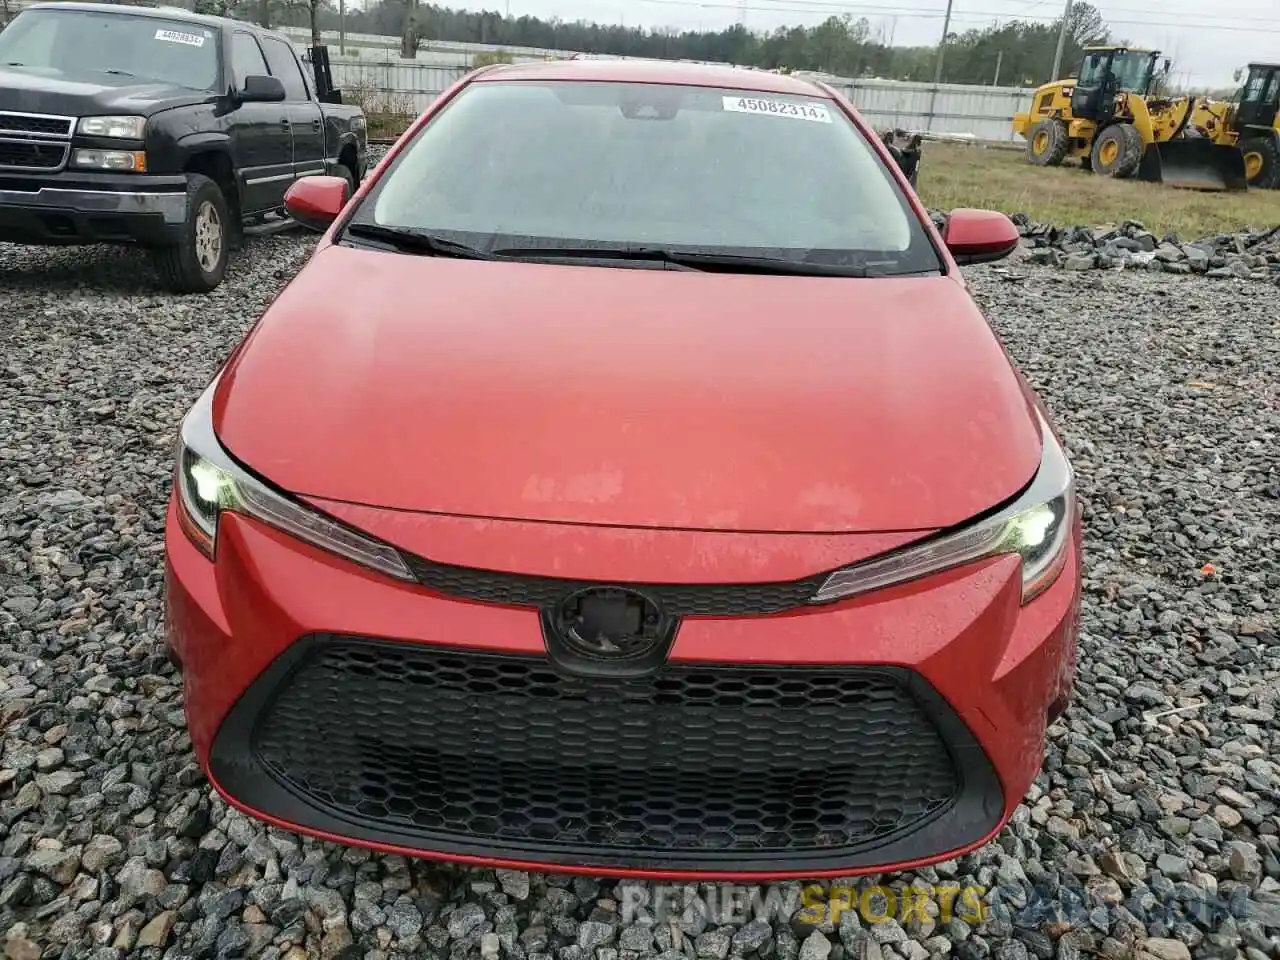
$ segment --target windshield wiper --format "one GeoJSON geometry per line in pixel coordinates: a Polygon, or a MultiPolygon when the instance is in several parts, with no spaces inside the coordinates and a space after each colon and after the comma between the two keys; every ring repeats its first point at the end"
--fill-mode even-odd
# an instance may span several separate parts
{"type": "Polygon", "coordinates": [[[344,234],[382,242],[402,251],[458,258],[484,260],[506,259],[446,238],[410,228],[355,222],[345,227],[344,234]]]}
{"type": "Polygon", "coordinates": [[[538,247],[509,247],[497,248],[493,252],[504,257],[522,259],[586,259],[635,261],[668,263],[684,270],[705,270],[703,266],[685,262],[680,259],[681,255],[676,252],[657,248],[631,247],[572,247],[542,246],[538,247]]]}
{"type": "Polygon", "coordinates": [[[685,268],[706,271],[721,270],[729,272],[848,277],[868,277],[876,274],[865,266],[815,263],[776,257],[750,256],[676,250],[652,247],[508,247],[494,250],[494,254],[512,258],[584,259],[650,261],[664,262],[685,268]]]}

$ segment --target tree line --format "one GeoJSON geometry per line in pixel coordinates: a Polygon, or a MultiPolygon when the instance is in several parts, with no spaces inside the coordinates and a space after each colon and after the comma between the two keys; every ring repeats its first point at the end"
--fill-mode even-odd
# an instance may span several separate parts
{"type": "MultiPolygon", "coordinates": [[[[346,11],[346,32],[402,37],[402,53],[409,55],[422,43],[434,40],[555,49],[587,53],[670,59],[706,60],[771,69],[818,71],[842,76],[931,81],[937,65],[938,46],[896,47],[884,29],[874,29],[868,19],[834,15],[816,26],[780,27],[771,31],[757,31],[738,24],[716,31],[683,31],[500,14],[459,10],[415,0],[377,0],[364,8],[346,11]]],[[[1047,23],[1018,20],[948,34],[943,55],[942,82],[1033,87],[1049,80],[1062,21],[1047,23]]],[[[332,0],[193,0],[196,8],[210,13],[232,12],[266,25],[310,26],[313,32],[338,29],[338,12],[332,0]]],[[[1086,1],[1072,5],[1061,72],[1075,70],[1085,46],[1113,40],[1100,12],[1086,1]]]]}

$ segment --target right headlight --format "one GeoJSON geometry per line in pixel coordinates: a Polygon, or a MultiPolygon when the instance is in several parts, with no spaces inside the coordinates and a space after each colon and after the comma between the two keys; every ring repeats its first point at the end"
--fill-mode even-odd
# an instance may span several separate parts
{"type": "Polygon", "coordinates": [[[830,575],[809,603],[822,603],[850,598],[870,591],[903,583],[994,555],[1016,555],[1021,558],[1022,604],[1028,603],[1051,586],[1065,567],[1077,505],[1073,472],[1065,453],[1042,417],[1040,421],[1043,444],[1042,462],[1031,485],[1015,502],[990,517],[889,554],[836,571],[830,575]]]}
{"type": "Polygon", "coordinates": [[[143,140],[148,118],[137,116],[86,116],[80,118],[77,125],[77,132],[82,135],[118,139],[143,140]]]}
{"type": "Polygon", "coordinates": [[[212,424],[212,399],[216,379],[192,408],[183,423],[174,471],[183,528],[189,538],[210,560],[215,558],[220,517],[228,511],[252,518],[328,552],[403,581],[416,580],[396,548],[317,513],[251,475],[231,459],[217,441],[212,424]]]}

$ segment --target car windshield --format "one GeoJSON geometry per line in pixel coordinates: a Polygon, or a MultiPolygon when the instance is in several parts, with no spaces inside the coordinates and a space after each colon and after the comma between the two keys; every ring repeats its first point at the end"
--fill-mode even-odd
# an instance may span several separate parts
{"type": "Polygon", "coordinates": [[[104,81],[103,77],[115,77],[114,84],[158,82],[199,90],[214,90],[218,81],[217,39],[215,31],[198,25],[156,17],[83,11],[34,9],[21,12],[0,35],[0,66],[18,68],[61,79],[104,81]]]}
{"type": "Polygon", "coordinates": [[[357,210],[354,223],[415,230],[487,250],[563,248],[636,248],[792,262],[883,274],[938,272],[942,264],[920,221],[873,146],[833,101],[816,96],[744,93],[740,90],[674,85],[591,82],[480,81],[465,89],[408,144],[357,210]]]}

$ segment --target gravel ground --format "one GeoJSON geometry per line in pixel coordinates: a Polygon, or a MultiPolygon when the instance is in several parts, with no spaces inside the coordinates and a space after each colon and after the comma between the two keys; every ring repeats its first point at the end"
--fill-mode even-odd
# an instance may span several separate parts
{"type": "MultiPolygon", "coordinates": [[[[1075,460],[1086,506],[1087,576],[1078,696],[1068,715],[1052,729],[1045,772],[998,841],[959,861],[880,881],[894,888],[944,883],[985,887],[989,913],[982,921],[932,905],[875,925],[848,911],[835,923],[778,910],[762,919],[696,910],[646,927],[626,908],[661,892],[649,885],[452,869],[303,840],[238,816],[215,798],[194,762],[183,726],[179,679],[161,655],[162,520],[176,423],[239,336],[310,250],[303,235],[252,240],[215,295],[177,300],[160,292],[145,260],[127,252],[0,249],[0,283],[6,307],[0,333],[0,938],[7,957],[430,957],[436,960],[725,960],[925,960],[953,954],[965,960],[1078,960],[1083,954],[1156,960],[1280,958],[1280,644],[1276,630],[1280,480],[1276,373],[1280,365],[1274,286],[1136,271],[1078,275],[1026,264],[973,270],[974,288],[1011,351],[1057,416],[1075,460]]],[[[795,907],[800,885],[786,884],[754,892],[795,907]]]]}

